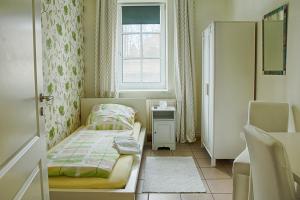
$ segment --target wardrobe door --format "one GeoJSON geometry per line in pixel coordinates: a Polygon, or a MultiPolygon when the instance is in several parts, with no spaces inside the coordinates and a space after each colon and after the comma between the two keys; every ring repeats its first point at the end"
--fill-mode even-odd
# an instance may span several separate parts
{"type": "Polygon", "coordinates": [[[215,42],[214,24],[211,24],[208,29],[209,29],[208,40],[209,51],[208,53],[209,55],[208,60],[208,67],[209,71],[208,76],[209,83],[207,87],[207,92],[209,100],[208,107],[208,135],[208,143],[210,154],[213,158],[214,156],[214,150],[215,140],[214,142],[215,135],[215,131],[214,127],[215,123],[215,110],[214,112],[215,102],[214,96],[215,90],[215,82],[214,78],[215,70],[215,42]]]}
{"type": "Polygon", "coordinates": [[[210,70],[210,35],[209,37],[210,32],[208,28],[203,32],[202,39],[203,48],[202,55],[203,53],[202,60],[202,110],[202,142],[205,146],[207,149],[211,150],[210,145],[209,138],[209,110],[210,98],[209,94],[210,70]]]}

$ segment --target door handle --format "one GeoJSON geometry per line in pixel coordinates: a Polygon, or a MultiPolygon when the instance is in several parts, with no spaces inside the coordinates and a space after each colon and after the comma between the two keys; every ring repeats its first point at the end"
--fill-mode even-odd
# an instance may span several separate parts
{"type": "Polygon", "coordinates": [[[41,93],[39,97],[40,102],[41,102],[47,101],[48,102],[53,100],[54,98],[54,96],[46,96],[41,93]]]}

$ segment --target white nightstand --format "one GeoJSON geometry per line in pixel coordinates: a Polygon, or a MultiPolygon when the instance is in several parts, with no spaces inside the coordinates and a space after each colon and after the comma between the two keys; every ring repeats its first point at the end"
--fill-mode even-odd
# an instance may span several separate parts
{"type": "Polygon", "coordinates": [[[158,106],[153,106],[151,110],[152,114],[152,150],[156,150],[160,147],[169,147],[171,151],[172,150],[175,150],[176,146],[176,141],[175,130],[176,126],[175,121],[176,111],[174,107],[171,107],[161,108],[158,106]]]}

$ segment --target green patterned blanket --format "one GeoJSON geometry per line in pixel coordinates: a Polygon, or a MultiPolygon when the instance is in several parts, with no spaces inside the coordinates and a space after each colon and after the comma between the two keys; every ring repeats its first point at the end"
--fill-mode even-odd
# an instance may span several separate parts
{"type": "Polygon", "coordinates": [[[47,156],[48,160],[48,172],[49,176],[59,176],[82,177],[95,177],[108,178],[113,168],[119,157],[118,153],[113,147],[114,136],[109,134],[100,134],[95,131],[86,131],[82,130],[74,133],[62,142],[49,151],[47,156]]]}

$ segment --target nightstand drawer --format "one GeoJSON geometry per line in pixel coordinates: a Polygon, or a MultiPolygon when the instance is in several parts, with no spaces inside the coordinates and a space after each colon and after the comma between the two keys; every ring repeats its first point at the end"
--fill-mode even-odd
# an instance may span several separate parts
{"type": "Polygon", "coordinates": [[[156,119],[167,119],[171,120],[175,119],[175,112],[173,111],[153,111],[153,117],[154,121],[156,119]]]}

